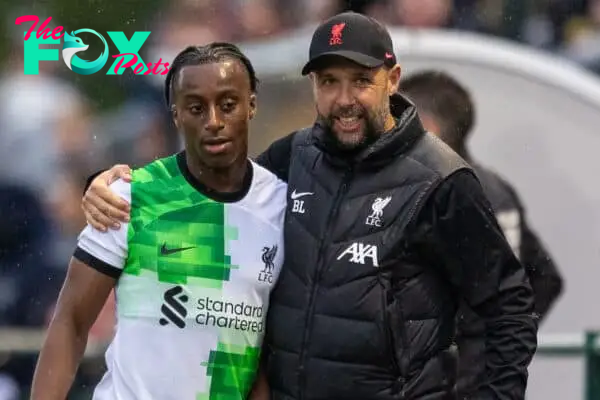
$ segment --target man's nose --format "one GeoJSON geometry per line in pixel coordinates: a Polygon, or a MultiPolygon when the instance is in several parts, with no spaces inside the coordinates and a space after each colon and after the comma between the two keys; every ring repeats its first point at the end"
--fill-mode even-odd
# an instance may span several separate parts
{"type": "Polygon", "coordinates": [[[218,132],[224,128],[224,124],[219,111],[217,107],[209,107],[209,113],[208,118],[205,125],[205,130],[215,133],[218,132]]]}
{"type": "Polygon", "coordinates": [[[348,83],[342,83],[339,88],[337,99],[336,99],[339,106],[344,106],[353,105],[355,102],[353,91],[351,85],[348,83]]]}

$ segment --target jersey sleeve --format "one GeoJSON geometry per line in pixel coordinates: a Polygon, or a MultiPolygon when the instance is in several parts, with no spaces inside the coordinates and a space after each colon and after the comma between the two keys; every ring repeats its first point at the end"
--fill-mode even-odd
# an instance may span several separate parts
{"type": "MultiPolygon", "coordinates": [[[[129,223],[121,223],[119,230],[109,229],[105,232],[99,231],[89,224],[83,229],[78,238],[77,247],[73,256],[80,261],[102,273],[115,278],[119,277],[124,267],[128,253],[127,237],[128,227],[129,223]]],[[[112,190],[126,201],[131,203],[131,188],[129,183],[119,179],[109,186],[112,190]]]]}

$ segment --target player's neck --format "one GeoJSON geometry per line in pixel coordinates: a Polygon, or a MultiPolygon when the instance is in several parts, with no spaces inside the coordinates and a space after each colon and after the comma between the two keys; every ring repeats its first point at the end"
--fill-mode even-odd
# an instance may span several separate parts
{"type": "Polygon", "coordinates": [[[188,169],[194,178],[208,188],[216,192],[225,193],[237,192],[243,189],[245,179],[248,167],[247,157],[241,156],[231,165],[226,168],[211,168],[196,160],[188,155],[186,158],[186,162],[188,169]]]}

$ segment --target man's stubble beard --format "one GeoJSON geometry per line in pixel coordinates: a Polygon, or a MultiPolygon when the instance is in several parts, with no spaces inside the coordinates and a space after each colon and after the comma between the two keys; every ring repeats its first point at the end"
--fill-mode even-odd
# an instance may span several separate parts
{"type": "Polygon", "coordinates": [[[328,142],[332,143],[339,151],[351,154],[355,154],[367,148],[377,141],[384,132],[384,124],[385,118],[379,112],[372,116],[367,112],[364,117],[365,125],[363,131],[353,135],[352,140],[341,140],[336,133],[333,127],[334,123],[334,113],[327,117],[321,114],[317,110],[318,120],[323,128],[324,134],[328,142]]]}

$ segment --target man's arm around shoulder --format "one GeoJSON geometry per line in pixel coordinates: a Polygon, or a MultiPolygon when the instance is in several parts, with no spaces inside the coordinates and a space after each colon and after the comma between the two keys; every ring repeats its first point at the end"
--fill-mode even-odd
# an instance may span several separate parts
{"type": "Polygon", "coordinates": [[[527,369],[536,349],[537,322],[533,312],[533,293],[524,269],[515,256],[499,227],[490,205],[478,181],[470,170],[459,170],[444,180],[433,192],[414,221],[414,243],[433,264],[443,266],[442,274],[466,302],[486,322],[485,345],[486,382],[481,382],[473,398],[480,399],[523,400],[525,393],[528,375],[527,369]]]}

